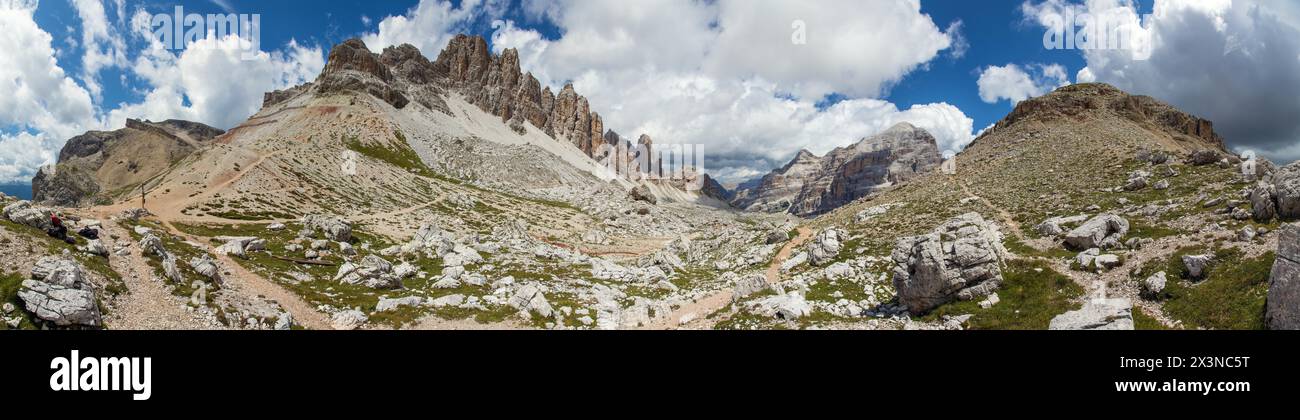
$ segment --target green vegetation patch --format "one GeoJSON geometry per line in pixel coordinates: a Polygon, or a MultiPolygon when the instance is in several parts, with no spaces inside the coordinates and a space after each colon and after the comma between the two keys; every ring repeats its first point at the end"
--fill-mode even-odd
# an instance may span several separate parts
{"type": "Polygon", "coordinates": [[[973,314],[968,323],[969,329],[1000,330],[1046,330],[1053,317],[1081,307],[1073,301],[1084,294],[1083,288],[1064,275],[1055,271],[1045,261],[1011,260],[1003,271],[1003,284],[997,292],[1001,301],[988,309],[981,309],[976,301],[953,302],[937,308],[921,319],[929,321],[937,321],[945,315],[973,314]]]}
{"type": "Polygon", "coordinates": [[[419,175],[446,180],[449,180],[437,174],[425,165],[416,152],[411,148],[403,134],[399,131],[394,131],[395,140],[386,145],[375,144],[363,142],[355,137],[350,137],[343,140],[346,147],[364,156],[381,161],[419,175]]]}
{"type": "Polygon", "coordinates": [[[1040,250],[1026,244],[1018,238],[1009,235],[1003,243],[1007,250],[1016,255],[1023,257],[1062,258],[1073,258],[1078,254],[1066,249],[1062,246],[1053,247],[1047,250],[1040,250]]]}
{"type": "MultiPolygon", "coordinates": [[[[5,303],[10,303],[16,308],[13,314],[3,314],[7,317],[18,316],[21,320],[17,329],[35,329],[37,328],[31,315],[23,309],[25,305],[17,295],[23,281],[26,277],[19,273],[5,273],[0,276],[0,304],[5,303]]],[[[0,330],[9,329],[7,322],[0,322],[0,330]]]]}
{"type": "Polygon", "coordinates": [[[1136,330],[1166,330],[1170,329],[1160,322],[1160,321],[1149,315],[1139,307],[1135,306],[1132,310],[1132,314],[1136,330]]]}
{"type": "Polygon", "coordinates": [[[1164,261],[1156,261],[1154,268],[1141,270],[1144,274],[1161,270],[1165,271],[1169,279],[1165,291],[1168,297],[1164,305],[1164,312],[1170,317],[1181,322],[1188,328],[1225,329],[1243,330],[1264,328],[1264,313],[1268,282],[1275,256],[1272,251],[1255,258],[1247,258],[1236,248],[1221,249],[1215,253],[1215,259],[1204,280],[1194,281],[1188,278],[1185,267],[1181,260],[1182,256],[1204,252],[1203,248],[1182,248],[1164,261]]]}

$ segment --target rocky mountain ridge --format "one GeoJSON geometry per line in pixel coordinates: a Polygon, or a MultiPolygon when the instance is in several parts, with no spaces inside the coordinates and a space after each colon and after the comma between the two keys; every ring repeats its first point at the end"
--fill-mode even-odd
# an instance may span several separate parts
{"type": "Polygon", "coordinates": [[[53,205],[74,206],[111,201],[128,192],[130,188],[158,176],[178,162],[208,144],[225,131],[199,123],[179,120],[156,122],[128,119],[124,128],[112,131],[92,131],[69,139],[61,150],[56,165],[39,170],[32,181],[34,201],[53,205]]]}

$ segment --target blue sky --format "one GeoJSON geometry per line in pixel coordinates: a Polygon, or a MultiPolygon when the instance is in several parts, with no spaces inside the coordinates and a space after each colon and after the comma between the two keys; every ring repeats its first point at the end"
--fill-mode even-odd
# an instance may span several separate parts
{"type": "MultiPolygon", "coordinates": [[[[1042,28],[1022,21],[1019,9],[1022,2],[1000,0],[978,1],[943,0],[922,3],[922,11],[932,16],[935,23],[943,27],[958,19],[963,22],[963,34],[972,46],[962,58],[942,57],[931,62],[928,67],[910,74],[882,97],[903,107],[919,104],[945,101],[958,107],[974,120],[977,129],[996,122],[1013,108],[1009,100],[991,105],[980,100],[976,83],[983,66],[1013,63],[1059,63],[1074,71],[1083,67],[1083,58],[1073,51],[1048,51],[1041,47],[1042,28]]],[[[378,22],[384,17],[404,14],[417,4],[418,0],[392,0],[370,1],[336,0],[303,1],[198,0],[173,2],[162,1],[128,2],[128,10],[143,7],[151,12],[165,12],[181,4],[187,13],[257,13],[263,15],[263,48],[279,46],[294,40],[304,44],[321,46],[325,51],[330,46],[375,29],[378,22]],[[369,19],[369,25],[362,20],[363,15],[369,19]]],[[[41,2],[36,14],[36,22],[54,36],[56,45],[64,54],[59,57],[59,64],[71,74],[79,74],[81,65],[78,59],[83,51],[76,43],[65,42],[80,36],[81,23],[69,1],[47,0],[41,2]]],[[[103,104],[113,104],[139,100],[144,93],[132,88],[133,77],[126,83],[104,83],[103,104]]],[[[545,21],[528,21],[517,6],[506,16],[522,27],[537,30],[551,38],[559,37],[559,29],[545,21]]],[[[490,39],[493,29],[490,21],[478,21],[467,31],[490,39]]],[[[103,80],[116,80],[127,71],[108,69],[101,73],[103,80]]],[[[452,0],[458,6],[461,0],[452,0]]]]}
{"type": "Polygon", "coordinates": [[[802,148],[820,154],[906,120],[933,132],[944,149],[958,151],[982,129],[1001,119],[1018,101],[1069,83],[1097,80],[1161,99],[1214,120],[1233,148],[1255,150],[1282,162],[1300,158],[1300,56],[1297,3],[1283,0],[1095,0],[1086,4],[1077,0],[920,0],[839,0],[547,0],[267,1],[43,0],[32,10],[6,13],[8,45],[34,47],[0,54],[0,64],[29,73],[1,74],[20,83],[12,103],[0,102],[0,183],[28,179],[36,168],[53,160],[66,137],[91,129],[115,129],[127,118],[182,118],[228,128],[256,110],[261,92],[313,80],[330,46],[352,37],[362,37],[374,51],[402,42],[414,44],[432,59],[451,34],[464,32],[485,36],[497,52],[509,46],[520,50],[524,67],[555,90],[570,81],[605,118],[606,127],[633,138],[644,132],[662,143],[700,143],[712,151],[706,170],[727,181],[744,180],[781,165],[802,148]],[[133,30],[133,16],[170,12],[178,4],[188,13],[257,13],[262,17],[261,47],[267,54],[252,63],[184,51],[152,51],[149,39],[133,30]],[[1163,43],[1150,60],[1136,61],[1113,51],[1047,50],[1043,45],[1043,16],[1070,11],[1130,17],[1163,43]],[[807,21],[809,43],[797,47],[789,44],[790,21],[807,21]]]}

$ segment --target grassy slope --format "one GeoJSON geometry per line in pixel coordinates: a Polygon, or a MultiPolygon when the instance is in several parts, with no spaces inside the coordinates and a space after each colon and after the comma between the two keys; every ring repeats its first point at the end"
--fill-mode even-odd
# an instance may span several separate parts
{"type": "Polygon", "coordinates": [[[1184,326],[1190,328],[1223,329],[1264,329],[1264,310],[1270,272],[1276,255],[1270,251],[1256,258],[1246,258],[1239,250],[1232,248],[1215,251],[1215,260],[1209,273],[1204,280],[1189,279],[1181,259],[1183,255],[1205,253],[1205,248],[1183,248],[1165,259],[1153,262],[1142,273],[1165,271],[1168,278],[1165,294],[1164,311],[1172,318],[1183,322],[1184,326]]]}
{"type": "Polygon", "coordinates": [[[935,321],[944,315],[974,314],[968,322],[969,329],[1016,330],[1046,330],[1050,320],[1059,314],[1077,309],[1081,306],[1072,302],[1084,293],[1083,289],[1068,277],[1053,270],[1044,261],[1012,260],[1003,272],[1004,281],[998,292],[1000,303],[984,310],[974,301],[953,302],[935,309],[924,318],[935,321]]]}

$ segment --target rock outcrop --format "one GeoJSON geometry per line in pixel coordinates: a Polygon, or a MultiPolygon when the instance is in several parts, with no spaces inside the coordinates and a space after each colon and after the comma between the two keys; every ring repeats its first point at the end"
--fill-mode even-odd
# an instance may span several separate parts
{"type": "Polygon", "coordinates": [[[1300,226],[1293,224],[1286,225],[1279,231],[1278,248],[1275,261],[1271,272],[1266,302],[1266,324],[1269,329],[1278,330],[1300,330],[1300,226]]]}
{"type": "Polygon", "coordinates": [[[900,302],[914,315],[923,314],[938,306],[956,299],[970,300],[987,295],[999,288],[1002,281],[1002,266],[1007,253],[1002,245],[1002,235],[995,224],[984,220],[978,213],[969,213],[952,219],[927,235],[899,238],[892,253],[893,267],[893,281],[900,302]]]}
{"type": "Polygon", "coordinates": [[[1065,243],[1075,249],[1089,249],[1094,248],[1109,249],[1121,246],[1124,236],[1128,233],[1129,227],[1128,221],[1121,217],[1111,214],[1103,214],[1095,217],[1067,233],[1065,243]]]}
{"type": "Polygon", "coordinates": [[[810,263],[815,266],[821,266],[835,259],[842,250],[844,243],[848,238],[847,232],[841,229],[831,228],[820,232],[811,240],[807,246],[807,251],[810,263]]]}
{"type": "Polygon", "coordinates": [[[485,112],[501,117],[503,122],[514,120],[529,123],[554,138],[567,140],[590,157],[602,142],[604,130],[603,121],[599,114],[591,111],[588,99],[577,93],[572,84],[566,84],[557,95],[548,87],[543,90],[539,81],[530,73],[522,74],[518,52],[515,48],[505,49],[499,56],[491,54],[483,37],[462,35],[453,38],[432,64],[433,74],[446,79],[449,87],[460,93],[485,112]]]}
{"type": "Polygon", "coordinates": [[[1132,313],[1132,302],[1127,299],[1096,299],[1087,301],[1081,309],[1056,316],[1049,322],[1049,330],[1134,330],[1134,324],[1132,313]]]}
{"type": "Polygon", "coordinates": [[[1041,235],[1045,237],[1056,237],[1066,234],[1068,225],[1073,225],[1087,221],[1089,217],[1086,215],[1052,217],[1035,226],[1035,230],[1041,235]]]}
{"type": "Polygon", "coordinates": [[[1203,279],[1208,273],[1210,267],[1214,259],[1213,255],[1204,254],[1206,255],[1186,255],[1182,256],[1181,260],[1185,266],[1187,278],[1196,280],[1203,279]]]}
{"type": "Polygon", "coordinates": [[[865,196],[880,188],[907,181],[938,166],[942,161],[935,138],[924,130],[906,123],[900,123],[882,133],[862,139],[853,145],[834,149],[823,157],[818,157],[805,150],[801,151],[786,165],[766,175],[755,185],[747,185],[736,192],[732,204],[740,209],[770,212],[787,212],[802,216],[811,216],[827,212],[865,196]]]}
{"type": "Polygon", "coordinates": [[[1275,216],[1283,219],[1290,220],[1300,219],[1300,162],[1296,162],[1277,170],[1272,175],[1272,182],[1265,180],[1258,181],[1250,191],[1249,196],[1251,207],[1251,215],[1256,221],[1265,222],[1271,221],[1275,216]]]}
{"type": "Polygon", "coordinates": [[[357,263],[346,262],[339,267],[334,280],[345,284],[362,285],[374,289],[393,289],[402,287],[401,277],[396,273],[392,264],[380,257],[370,254],[357,263]]]}
{"type": "Polygon", "coordinates": [[[31,279],[23,281],[17,295],[24,303],[27,310],[39,318],[59,326],[81,326],[96,327],[101,325],[102,319],[94,289],[86,279],[80,266],[75,261],[53,257],[45,257],[38,261],[31,274],[31,279]]]}
{"type": "Polygon", "coordinates": [[[305,231],[299,236],[306,237],[313,237],[318,232],[323,235],[326,239],[337,242],[347,242],[351,240],[352,236],[351,223],[344,219],[337,217],[322,215],[308,215],[301,220],[305,231]]]}
{"type": "Polygon", "coordinates": [[[5,218],[15,223],[42,230],[45,230],[51,227],[50,220],[51,209],[35,205],[28,201],[20,201],[9,204],[3,208],[3,214],[5,218]]]}
{"type": "Polygon", "coordinates": [[[380,61],[378,55],[371,52],[360,39],[351,39],[331,48],[325,68],[314,83],[317,87],[317,92],[321,94],[349,91],[368,93],[399,109],[404,108],[410,101],[393,83],[393,75],[389,68],[380,61]]]}

